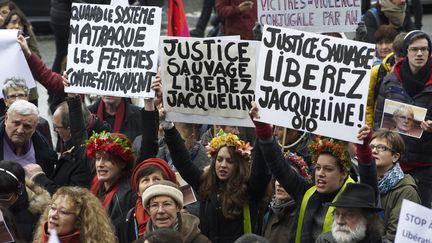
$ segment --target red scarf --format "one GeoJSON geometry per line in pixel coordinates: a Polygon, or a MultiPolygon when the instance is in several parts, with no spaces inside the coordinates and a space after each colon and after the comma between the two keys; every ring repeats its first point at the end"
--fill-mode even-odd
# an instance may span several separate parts
{"type": "MultiPolygon", "coordinates": [[[[75,231],[74,233],[67,235],[62,236],[58,236],[60,242],[63,243],[81,243],[80,235],[80,231],[75,231]]],[[[48,223],[46,222],[43,227],[44,227],[44,229],[42,235],[42,241],[43,243],[47,243],[49,240],[50,236],[48,232],[47,231],[48,223]]]]}
{"type": "Polygon", "coordinates": [[[134,208],[135,217],[137,221],[138,227],[138,236],[141,237],[143,236],[146,231],[146,227],[149,220],[150,220],[150,216],[147,212],[143,207],[142,202],[142,198],[140,197],[138,197],[136,201],[135,210],[134,208]]]}
{"type": "MultiPolygon", "coordinates": [[[[131,177],[131,182],[132,188],[134,192],[138,192],[137,178],[139,171],[140,171],[147,166],[152,165],[159,167],[164,174],[168,177],[170,181],[176,183],[176,176],[175,174],[168,165],[166,161],[156,158],[150,158],[136,165],[131,177]]],[[[138,226],[138,234],[140,238],[146,231],[146,225],[150,219],[150,215],[145,210],[142,204],[142,197],[138,196],[135,207],[134,211],[138,226]]]]}
{"type": "MultiPolygon", "coordinates": [[[[117,133],[121,131],[120,130],[124,117],[125,113],[125,103],[124,98],[122,98],[120,103],[117,108],[116,112],[114,125],[111,132],[117,133]]],[[[97,114],[98,118],[102,121],[104,121],[104,112],[105,106],[103,101],[101,100],[100,100],[98,105],[97,114]]]]}
{"type": "MultiPolygon", "coordinates": [[[[108,209],[109,204],[111,201],[113,197],[119,189],[120,183],[117,183],[105,196],[102,202],[103,205],[105,209],[108,209]]],[[[90,190],[94,195],[98,196],[99,193],[100,183],[96,176],[95,176],[92,181],[92,182],[90,190]]]]}

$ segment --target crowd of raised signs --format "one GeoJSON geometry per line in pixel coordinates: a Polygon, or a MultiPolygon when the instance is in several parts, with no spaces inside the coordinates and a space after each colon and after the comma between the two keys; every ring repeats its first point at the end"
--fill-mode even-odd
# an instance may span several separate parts
{"type": "MultiPolygon", "coordinates": [[[[71,2],[56,0],[51,1],[52,25],[56,39],[56,57],[52,69],[42,61],[33,29],[24,13],[11,0],[0,0],[0,24],[4,29],[20,29],[17,39],[34,79],[49,91],[52,116],[42,117],[39,113],[37,88],[29,89],[27,80],[17,77],[3,79],[3,116],[0,121],[0,239],[5,242],[122,242],[297,242],[394,242],[397,236],[413,239],[414,233],[404,229],[403,233],[397,232],[402,203],[405,199],[431,209],[432,195],[432,65],[430,57],[432,44],[429,34],[414,28],[404,0],[379,0],[376,6],[364,10],[362,22],[357,29],[355,40],[375,44],[376,53],[370,77],[364,125],[358,125],[357,144],[302,131],[269,124],[260,120],[260,109],[247,88],[233,83],[238,74],[227,68],[226,79],[202,78],[199,88],[191,88],[192,92],[199,93],[204,89],[226,91],[214,93],[215,107],[226,101],[222,93],[247,93],[249,98],[233,100],[238,104],[225,106],[246,109],[254,127],[181,123],[168,121],[163,102],[164,81],[158,71],[147,85],[155,94],[153,98],[144,99],[142,106],[134,105],[135,99],[104,95],[96,97],[85,94],[65,93],[65,87],[71,86],[62,61],[67,55],[67,48],[71,2]],[[391,113],[385,111],[388,100],[398,103],[391,113]],[[425,115],[418,119],[416,107],[423,108],[425,115]],[[52,120],[54,135],[47,120],[52,120]]],[[[222,20],[220,32],[226,35],[240,35],[242,39],[259,38],[255,0],[216,0],[213,4],[222,20]]],[[[142,21],[152,11],[135,9],[119,13],[129,22],[142,21]]],[[[251,58],[247,55],[237,58],[227,54],[232,61],[245,62],[240,70],[249,88],[250,83],[247,64],[251,58]]],[[[79,15],[92,10],[89,4],[73,15],[79,20],[79,15]]],[[[209,62],[200,69],[221,69],[209,62]]],[[[268,65],[269,70],[283,64],[281,58],[277,65],[268,65]]],[[[246,54],[245,46],[238,46],[239,53],[246,54]]],[[[329,107],[324,120],[332,120],[329,107]]],[[[426,242],[430,239],[415,235],[419,241],[426,242]]],[[[192,43],[192,57],[199,53],[192,43]]],[[[368,60],[356,60],[366,67],[368,60]]],[[[288,101],[284,113],[292,110],[288,101]]],[[[102,18],[107,12],[94,12],[102,18]]],[[[274,102],[274,96],[268,95],[269,102],[274,102]]],[[[190,78],[191,87],[198,80],[190,78]]],[[[177,41],[170,40],[173,50],[177,41]]],[[[185,69],[178,67],[176,76],[185,69]]],[[[144,60],[151,63],[150,54],[144,60]]],[[[141,40],[145,47],[145,33],[141,40]]],[[[302,60],[293,60],[300,66],[302,60]]],[[[339,33],[326,33],[335,37],[339,33]]],[[[280,71],[272,80],[281,76],[280,71]]],[[[353,93],[353,98],[362,97],[353,93]]]]}

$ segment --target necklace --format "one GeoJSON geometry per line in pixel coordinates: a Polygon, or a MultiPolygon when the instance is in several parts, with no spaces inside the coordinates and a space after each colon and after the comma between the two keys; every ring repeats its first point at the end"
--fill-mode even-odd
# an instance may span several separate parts
{"type": "Polygon", "coordinates": [[[294,143],[286,145],[281,144],[278,140],[279,147],[280,146],[283,150],[284,152],[287,149],[289,149],[295,146],[306,136],[306,132],[302,132],[304,133],[300,136],[301,137],[294,142],[294,143]]]}

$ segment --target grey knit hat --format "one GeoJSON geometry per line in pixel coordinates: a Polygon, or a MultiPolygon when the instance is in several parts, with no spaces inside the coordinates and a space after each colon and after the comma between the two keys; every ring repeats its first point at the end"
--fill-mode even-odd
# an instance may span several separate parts
{"type": "Polygon", "coordinates": [[[149,187],[144,191],[142,195],[142,200],[143,206],[148,212],[149,208],[149,203],[152,198],[159,196],[166,196],[170,197],[176,202],[178,207],[181,208],[183,207],[183,195],[181,191],[179,189],[177,185],[170,181],[164,180],[157,182],[149,187]]]}

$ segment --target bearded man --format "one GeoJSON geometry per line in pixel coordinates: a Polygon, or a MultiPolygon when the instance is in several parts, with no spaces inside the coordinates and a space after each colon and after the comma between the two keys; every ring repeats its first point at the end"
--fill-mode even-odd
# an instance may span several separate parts
{"type": "Polygon", "coordinates": [[[333,222],[331,231],[324,234],[320,235],[316,242],[319,243],[375,243],[388,242],[383,237],[383,227],[377,213],[383,209],[376,207],[374,190],[371,186],[359,183],[348,183],[346,189],[334,203],[329,203],[328,205],[335,208],[333,212],[334,221],[333,222]]]}

